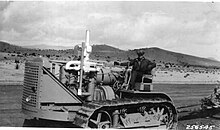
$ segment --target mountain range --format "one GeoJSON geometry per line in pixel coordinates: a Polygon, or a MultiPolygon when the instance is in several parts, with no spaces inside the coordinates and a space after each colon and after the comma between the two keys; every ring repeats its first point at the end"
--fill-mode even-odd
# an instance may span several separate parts
{"type": "MultiPolygon", "coordinates": [[[[216,67],[220,68],[220,62],[212,58],[205,58],[174,52],[170,51],[159,48],[154,47],[152,48],[139,48],[142,49],[145,53],[145,57],[158,63],[162,63],[164,64],[168,63],[172,64],[176,64],[184,66],[193,66],[212,67],[216,67]]],[[[72,56],[73,52],[73,47],[53,46],[44,45],[30,46],[18,46],[10,44],[6,42],[1,42],[0,40],[0,52],[17,53],[19,53],[18,52],[22,54],[27,53],[33,53],[47,55],[59,55],[59,57],[66,56],[72,56]]],[[[118,61],[125,60],[131,58],[131,59],[136,57],[136,50],[138,50],[139,49],[129,50],[122,50],[118,48],[103,44],[104,45],[94,45],[92,46],[92,50],[93,50],[90,56],[91,59],[98,60],[106,60],[111,61],[120,60],[118,61]]]]}
{"type": "Polygon", "coordinates": [[[72,46],[52,46],[43,44],[40,44],[36,45],[28,45],[24,46],[26,45],[22,46],[23,48],[36,49],[48,49],[61,50],[71,49],[74,47],[72,46]]]}

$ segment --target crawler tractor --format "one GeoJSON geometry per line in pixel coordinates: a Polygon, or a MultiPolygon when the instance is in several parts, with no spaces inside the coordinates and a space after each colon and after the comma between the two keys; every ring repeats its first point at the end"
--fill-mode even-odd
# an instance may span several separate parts
{"type": "Polygon", "coordinates": [[[136,84],[136,90],[129,90],[128,87],[130,79],[130,75],[131,69],[126,69],[120,66],[110,67],[106,67],[102,64],[96,62],[89,59],[89,54],[91,53],[92,49],[89,42],[89,31],[86,31],[86,40],[82,44],[80,52],[81,52],[81,60],[65,61],[60,61],[50,60],[41,57],[26,61],[25,68],[23,88],[22,109],[23,113],[31,117],[38,119],[42,119],[72,123],[79,127],[86,128],[153,128],[170,130],[171,129],[176,129],[177,125],[177,113],[172,100],[169,96],[163,93],[152,92],[153,87],[152,83],[146,83],[144,79],[153,77],[150,75],[144,75],[142,78],[142,82],[136,84]]]}

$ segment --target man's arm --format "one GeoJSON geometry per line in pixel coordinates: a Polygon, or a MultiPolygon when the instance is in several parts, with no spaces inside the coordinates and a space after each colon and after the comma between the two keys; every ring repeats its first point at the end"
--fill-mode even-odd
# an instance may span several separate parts
{"type": "Polygon", "coordinates": [[[131,61],[120,62],[116,61],[115,60],[114,65],[127,66],[132,66],[134,64],[134,60],[129,60],[131,61]]]}
{"type": "Polygon", "coordinates": [[[149,61],[151,60],[145,59],[144,63],[143,61],[142,64],[142,68],[141,68],[144,73],[147,74],[153,74],[151,73],[153,69],[154,68],[156,67],[156,63],[154,62],[149,61]]]}
{"type": "Polygon", "coordinates": [[[149,68],[151,70],[156,67],[156,63],[154,62],[149,61],[148,69],[149,68]]]}

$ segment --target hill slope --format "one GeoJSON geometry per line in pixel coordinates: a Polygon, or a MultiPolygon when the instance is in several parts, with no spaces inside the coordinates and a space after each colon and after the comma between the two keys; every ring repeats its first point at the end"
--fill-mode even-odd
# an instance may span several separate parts
{"type": "Polygon", "coordinates": [[[36,49],[48,49],[61,50],[70,49],[74,47],[70,46],[53,46],[41,44],[37,45],[34,45],[22,46],[23,48],[36,49]]]}
{"type": "Polygon", "coordinates": [[[92,48],[93,50],[91,51],[96,52],[119,52],[123,51],[119,49],[108,45],[103,44],[101,45],[93,45],[92,48]]]}
{"type": "Polygon", "coordinates": [[[24,48],[14,45],[4,42],[0,41],[0,52],[12,52],[16,51],[25,50],[24,48]]]}
{"type": "MultiPolygon", "coordinates": [[[[198,66],[215,67],[220,67],[220,62],[215,60],[188,55],[169,51],[158,48],[142,48],[145,52],[145,57],[158,63],[164,63],[162,64],[169,63],[183,65],[183,66],[188,65],[198,66]]],[[[105,45],[94,45],[92,46],[93,50],[90,57],[91,59],[100,60],[107,60],[111,61],[120,60],[127,60],[129,56],[131,58],[135,58],[136,56],[136,49],[127,51],[121,50],[117,48],[107,45],[103,44],[105,45]]],[[[48,55],[52,55],[56,57],[56,58],[63,57],[72,57],[73,55],[73,49],[63,50],[51,50],[53,49],[47,50],[33,49],[25,48],[18,46],[12,45],[8,43],[0,41],[0,52],[16,53],[20,53],[22,54],[27,53],[31,54],[35,53],[35,55],[41,55],[45,56],[48,55]]]]}
{"type": "Polygon", "coordinates": [[[178,53],[165,50],[158,48],[145,48],[145,54],[147,57],[148,55],[150,59],[155,59],[157,63],[158,62],[163,62],[168,63],[166,62],[173,63],[182,65],[186,65],[203,66],[220,66],[220,62],[218,61],[205,58],[198,57],[185,54],[178,53]]]}
{"type": "MultiPolygon", "coordinates": [[[[178,53],[165,50],[158,48],[142,48],[143,51],[144,49],[145,54],[144,56],[149,59],[152,60],[153,60],[158,63],[166,63],[177,64],[183,66],[191,65],[192,66],[197,66],[216,67],[220,67],[220,62],[215,60],[204,58],[194,56],[178,53]]],[[[127,60],[128,58],[128,57],[132,59],[137,57],[136,52],[137,49],[128,51],[118,51],[116,48],[116,51],[113,51],[108,53],[100,51],[99,52],[95,52],[92,54],[98,54],[99,57],[97,58],[102,59],[109,57],[109,60],[127,60]]]]}

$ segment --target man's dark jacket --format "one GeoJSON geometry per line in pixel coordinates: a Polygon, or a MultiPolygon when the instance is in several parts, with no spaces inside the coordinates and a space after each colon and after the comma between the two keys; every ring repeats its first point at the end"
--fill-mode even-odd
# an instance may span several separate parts
{"type": "Polygon", "coordinates": [[[133,69],[131,70],[141,72],[144,74],[151,74],[151,70],[155,67],[156,67],[156,63],[149,61],[151,60],[146,59],[143,57],[141,58],[137,58],[131,61],[130,64],[131,65],[133,66],[133,69]]]}
{"type": "Polygon", "coordinates": [[[133,66],[132,69],[132,71],[136,71],[140,72],[144,74],[151,74],[152,69],[156,67],[156,63],[149,61],[151,60],[146,59],[143,57],[141,58],[136,58],[132,60],[129,62],[125,62],[120,64],[120,65],[125,66],[133,66]]]}

